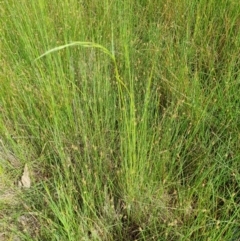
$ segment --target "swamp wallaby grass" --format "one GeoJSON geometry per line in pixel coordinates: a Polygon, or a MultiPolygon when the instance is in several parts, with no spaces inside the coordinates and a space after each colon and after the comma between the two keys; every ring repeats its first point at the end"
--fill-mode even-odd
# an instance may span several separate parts
{"type": "Polygon", "coordinates": [[[237,241],[240,237],[239,191],[240,107],[239,95],[240,79],[239,63],[240,31],[240,6],[235,0],[165,1],[159,0],[134,2],[129,0],[118,1],[43,1],[10,1],[0,3],[0,49],[0,137],[4,152],[17,159],[17,167],[0,151],[0,218],[0,239],[39,240],[97,240],[101,241],[168,240],[216,240],[237,241]],[[29,169],[28,178],[32,185],[24,189],[17,186],[26,165],[29,169]],[[11,202],[6,202],[7,189],[15,199],[11,202]]]}

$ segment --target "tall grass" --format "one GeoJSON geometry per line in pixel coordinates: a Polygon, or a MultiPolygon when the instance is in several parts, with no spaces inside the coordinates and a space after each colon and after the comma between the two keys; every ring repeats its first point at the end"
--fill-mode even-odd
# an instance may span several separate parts
{"type": "MultiPolygon", "coordinates": [[[[33,185],[30,189],[21,191],[18,209],[15,203],[7,204],[0,200],[0,216],[10,213],[10,222],[17,225],[3,230],[9,238],[13,232],[25,240],[201,240],[236,240],[240,237],[239,217],[239,127],[239,80],[240,9],[236,1],[213,0],[209,1],[98,1],[14,1],[10,0],[1,4],[0,99],[0,137],[5,146],[20,162],[22,167],[26,163],[30,166],[33,185]],[[25,223],[19,222],[19,217],[25,217],[25,223]]],[[[23,169],[2,164],[1,171],[18,180],[23,169]]],[[[6,163],[7,158],[3,154],[2,163],[6,163]]]]}

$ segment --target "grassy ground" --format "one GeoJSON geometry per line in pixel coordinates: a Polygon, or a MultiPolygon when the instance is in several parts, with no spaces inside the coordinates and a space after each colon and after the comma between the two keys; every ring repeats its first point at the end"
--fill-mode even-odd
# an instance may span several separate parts
{"type": "Polygon", "coordinates": [[[60,1],[16,1],[0,1],[0,113],[0,157],[1,161],[0,200],[0,240],[100,240],[110,241],[157,240],[215,240],[238,241],[240,236],[239,186],[240,182],[240,141],[240,102],[239,98],[240,82],[239,54],[240,40],[240,7],[237,1],[214,0],[186,1],[163,0],[141,1],[101,1],[97,0],[89,1],[64,0],[60,1]],[[17,184],[27,163],[32,184],[30,188],[20,188],[17,184]]]}

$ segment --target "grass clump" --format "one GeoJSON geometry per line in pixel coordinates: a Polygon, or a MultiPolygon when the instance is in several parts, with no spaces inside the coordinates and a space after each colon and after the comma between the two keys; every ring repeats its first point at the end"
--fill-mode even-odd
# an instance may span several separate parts
{"type": "Polygon", "coordinates": [[[5,189],[15,193],[15,201],[7,204],[1,197],[0,204],[0,217],[8,215],[11,219],[4,219],[0,234],[6,238],[19,238],[24,240],[107,240],[239,240],[239,219],[239,110],[240,104],[238,96],[239,82],[239,9],[234,1],[188,1],[182,2],[170,1],[110,1],[102,2],[95,0],[88,3],[80,1],[41,1],[4,2],[0,8],[1,16],[0,101],[1,175],[5,189]],[[19,188],[18,184],[25,165],[30,167],[31,188],[19,188]]]}

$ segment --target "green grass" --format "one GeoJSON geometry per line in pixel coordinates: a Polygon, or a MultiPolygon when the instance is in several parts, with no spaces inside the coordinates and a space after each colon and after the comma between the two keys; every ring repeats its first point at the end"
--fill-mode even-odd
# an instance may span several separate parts
{"type": "Polygon", "coordinates": [[[0,113],[0,161],[0,192],[6,194],[6,188],[16,193],[10,202],[0,197],[1,233],[10,241],[17,235],[23,240],[84,240],[122,241],[177,240],[216,240],[237,241],[240,236],[239,190],[240,178],[240,103],[239,99],[240,77],[239,61],[240,33],[240,6],[235,0],[165,1],[160,0],[146,1],[75,1],[16,1],[0,1],[0,113]],[[26,162],[30,169],[32,185],[29,189],[19,189],[17,185],[26,162]],[[19,162],[17,168],[9,157],[10,153],[19,162]]]}

